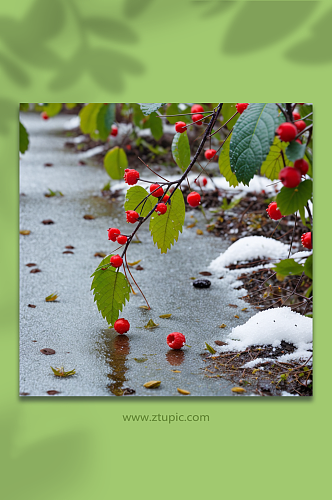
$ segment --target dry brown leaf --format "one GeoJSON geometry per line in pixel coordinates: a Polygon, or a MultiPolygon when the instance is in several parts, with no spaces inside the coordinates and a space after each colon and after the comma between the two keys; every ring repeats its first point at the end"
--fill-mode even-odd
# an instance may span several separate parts
{"type": "Polygon", "coordinates": [[[238,315],[234,315],[235,318],[239,319],[239,316],[238,315]]]}
{"type": "Polygon", "coordinates": [[[243,308],[242,307],[241,311],[247,311],[247,307],[243,308]]]}
{"type": "Polygon", "coordinates": [[[203,235],[203,231],[201,229],[197,229],[196,232],[197,235],[203,235]]]}
{"type": "Polygon", "coordinates": [[[223,323],[223,324],[220,325],[219,328],[225,328],[227,325],[223,323]]]}
{"type": "Polygon", "coordinates": [[[243,388],[239,387],[233,387],[232,390],[232,392],[239,393],[244,393],[247,391],[243,388]]]}
{"type": "Polygon", "coordinates": [[[171,314],[164,314],[159,316],[161,318],[169,318],[173,315],[171,314]]]}
{"type": "Polygon", "coordinates": [[[20,230],[20,234],[23,235],[28,235],[32,232],[29,230],[20,230]]]}
{"type": "Polygon", "coordinates": [[[177,387],[177,391],[181,394],[185,395],[189,395],[192,394],[188,391],[178,388],[177,387]]]}
{"type": "Polygon", "coordinates": [[[87,214],[83,216],[84,219],[89,220],[95,219],[95,218],[94,216],[90,214],[87,214]]]}
{"type": "Polygon", "coordinates": [[[238,307],[238,305],[232,304],[228,304],[228,306],[236,308],[238,307]]]}
{"type": "Polygon", "coordinates": [[[192,228],[196,226],[196,222],[193,223],[186,226],[188,228],[192,228]]]}
{"type": "Polygon", "coordinates": [[[151,389],[158,388],[160,386],[161,382],[162,381],[149,381],[144,384],[144,388],[145,387],[149,389],[151,389]]]}
{"type": "Polygon", "coordinates": [[[102,252],[96,252],[94,255],[94,257],[98,257],[102,258],[106,257],[107,254],[106,254],[102,252]]]}
{"type": "Polygon", "coordinates": [[[143,305],[138,307],[145,310],[149,310],[152,308],[147,307],[149,306],[143,305]]]}

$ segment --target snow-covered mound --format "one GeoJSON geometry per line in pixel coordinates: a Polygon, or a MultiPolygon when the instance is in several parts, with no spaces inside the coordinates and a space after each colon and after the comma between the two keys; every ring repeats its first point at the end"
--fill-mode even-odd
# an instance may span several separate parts
{"type": "MultiPolygon", "coordinates": [[[[232,329],[228,336],[227,345],[218,348],[219,352],[232,351],[242,351],[251,346],[256,345],[271,345],[277,348],[284,341],[292,344],[298,349],[290,354],[286,354],[276,359],[283,361],[299,359],[307,359],[311,355],[312,343],[312,328],[313,320],[293,311],[288,307],[282,307],[262,311],[251,317],[247,322],[232,329]]],[[[258,364],[269,359],[260,358],[255,364],[258,364]]]]}
{"type": "Polygon", "coordinates": [[[214,260],[210,264],[209,268],[214,271],[219,272],[224,270],[226,266],[233,264],[243,263],[248,261],[269,258],[279,261],[280,259],[287,258],[289,246],[279,241],[261,236],[248,236],[250,237],[245,237],[238,240],[230,246],[227,250],[214,260]]]}

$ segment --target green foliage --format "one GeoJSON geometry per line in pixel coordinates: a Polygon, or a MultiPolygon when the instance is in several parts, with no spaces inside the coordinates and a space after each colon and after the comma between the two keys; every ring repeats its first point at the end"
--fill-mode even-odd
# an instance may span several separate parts
{"type": "Polygon", "coordinates": [[[305,144],[300,144],[295,141],[293,141],[287,146],[286,151],[286,155],[288,159],[292,162],[294,162],[298,159],[300,159],[304,157],[306,146],[305,144]]]}
{"type": "Polygon", "coordinates": [[[94,294],[94,300],[99,310],[108,323],[114,326],[114,322],[118,319],[120,311],[122,311],[126,301],[129,301],[130,293],[130,286],[124,274],[117,269],[109,265],[111,256],[111,254],[102,260],[98,267],[92,275],[93,279],[91,289],[94,294]]]}
{"type": "Polygon", "coordinates": [[[142,128],[142,121],[144,118],[144,116],[140,107],[137,103],[131,103],[130,105],[132,112],[132,118],[134,125],[140,128],[142,128]]]}
{"type": "Polygon", "coordinates": [[[283,158],[282,156],[284,155],[285,165],[288,166],[293,166],[292,162],[286,157],[285,153],[288,143],[282,142],[276,136],[266,159],[263,163],[260,170],[261,175],[263,175],[272,180],[278,179],[279,173],[284,167],[283,158]]]}
{"type": "Polygon", "coordinates": [[[112,125],[115,121],[115,117],[116,105],[113,103],[101,106],[97,115],[96,123],[96,127],[99,133],[100,140],[106,141],[110,133],[112,125]]]}
{"type": "Polygon", "coordinates": [[[279,123],[278,107],[272,103],[252,103],[240,117],[234,127],[230,143],[230,150],[229,155],[232,172],[236,175],[238,181],[248,185],[250,181],[261,166],[267,157],[275,136],[275,131],[279,123]]]}
{"type": "Polygon", "coordinates": [[[104,165],[105,169],[110,177],[115,180],[119,180],[123,178],[124,174],[124,170],[128,167],[128,162],[126,154],[123,149],[116,146],[107,152],[104,158],[104,165]]]}
{"type": "Polygon", "coordinates": [[[282,275],[282,276],[295,275],[300,275],[302,274],[304,270],[304,266],[300,264],[293,259],[292,258],[288,258],[288,259],[281,260],[273,269],[276,273],[282,275]]]}
{"type": "Polygon", "coordinates": [[[127,190],[126,198],[124,206],[125,210],[136,210],[141,216],[146,217],[153,207],[151,199],[151,196],[136,209],[137,205],[148,195],[147,191],[141,186],[134,186],[127,190]]]}
{"type": "Polygon", "coordinates": [[[65,104],[67,109],[72,109],[76,107],[77,105],[77,103],[67,103],[65,104]]]}
{"type": "Polygon", "coordinates": [[[28,149],[29,143],[29,137],[26,129],[20,121],[19,123],[19,150],[21,154],[24,154],[27,149],[28,149]]]}
{"type": "Polygon", "coordinates": [[[52,117],[58,114],[62,109],[62,103],[49,103],[43,106],[43,110],[46,112],[49,117],[52,117]]]}
{"type": "Polygon", "coordinates": [[[229,183],[229,185],[235,187],[239,184],[235,174],[232,172],[230,162],[229,154],[230,142],[230,137],[224,144],[219,156],[219,162],[218,160],[220,172],[226,179],[229,183]]]}
{"type": "Polygon", "coordinates": [[[154,113],[151,113],[149,118],[147,122],[147,124],[151,131],[153,137],[157,140],[158,140],[162,137],[163,133],[163,127],[161,118],[158,117],[157,113],[153,112],[154,113]]]}
{"type": "MultiPolygon", "coordinates": [[[[224,103],[222,109],[223,122],[225,123],[227,121],[237,112],[236,107],[236,103],[224,103]]],[[[241,115],[237,114],[227,125],[228,130],[231,130],[241,115]]]]}
{"type": "Polygon", "coordinates": [[[312,195],[312,181],[308,179],[303,181],[295,188],[291,188],[283,187],[278,194],[276,199],[277,205],[282,214],[286,216],[292,214],[297,211],[304,207],[312,195]]]}
{"type": "Polygon", "coordinates": [[[178,238],[183,226],[185,217],[185,207],[183,195],[180,189],[176,189],[170,200],[171,204],[167,203],[167,212],[162,215],[158,215],[155,211],[151,216],[149,229],[153,238],[154,244],[156,244],[163,254],[167,252],[178,238]]]}
{"type": "Polygon", "coordinates": [[[81,109],[79,114],[80,118],[80,125],[81,129],[84,134],[95,134],[97,127],[97,117],[101,107],[105,105],[101,103],[89,103],[81,109]]]}
{"type": "Polygon", "coordinates": [[[172,143],[172,147],[171,147],[174,160],[183,172],[184,172],[190,163],[190,147],[188,138],[187,131],[181,133],[177,132],[174,136],[172,143]]]}
{"type": "Polygon", "coordinates": [[[311,254],[306,260],[304,264],[304,271],[307,276],[311,279],[313,279],[313,257],[311,254]]]}
{"type": "Polygon", "coordinates": [[[29,103],[20,103],[20,111],[25,111],[23,112],[29,111],[29,103]]]}
{"type": "Polygon", "coordinates": [[[138,103],[143,113],[143,114],[147,116],[156,111],[161,107],[167,103],[138,103]]]}

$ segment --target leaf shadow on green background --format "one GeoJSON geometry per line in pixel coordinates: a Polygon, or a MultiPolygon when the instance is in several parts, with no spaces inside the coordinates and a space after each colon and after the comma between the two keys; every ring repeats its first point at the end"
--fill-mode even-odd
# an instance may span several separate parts
{"type": "Polygon", "coordinates": [[[229,25],[222,42],[222,52],[232,55],[241,55],[264,49],[269,46],[279,42],[286,38],[293,33],[296,28],[300,28],[302,24],[311,16],[318,4],[316,1],[291,1],[287,2],[287,16],[283,16],[281,23],[280,14],[280,1],[250,1],[243,2],[240,9],[229,25]],[[235,36],[233,35],[240,32],[241,36],[235,36]]]}
{"type": "Polygon", "coordinates": [[[218,15],[216,14],[220,13],[224,13],[236,4],[237,0],[230,0],[220,1],[216,2],[216,1],[197,0],[197,1],[193,0],[191,3],[193,7],[206,7],[206,9],[200,12],[200,16],[204,18],[206,17],[218,15]]]}
{"type": "Polygon", "coordinates": [[[142,14],[150,5],[153,1],[154,0],[125,0],[124,3],[123,12],[124,10],[124,15],[129,18],[134,18],[142,14]]]}
{"type": "Polygon", "coordinates": [[[311,31],[308,37],[300,40],[290,48],[285,54],[286,58],[293,62],[318,65],[332,62],[331,40],[332,8],[329,11],[325,12],[317,22],[312,26],[311,31]]]}

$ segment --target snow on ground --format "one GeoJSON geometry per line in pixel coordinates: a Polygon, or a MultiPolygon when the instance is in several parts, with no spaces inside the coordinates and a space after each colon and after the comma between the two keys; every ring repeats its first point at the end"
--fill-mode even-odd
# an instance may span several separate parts
{"type": "Polygon", "coordinates": [[[312,353],[312,330],[313,320],[293,311],[288,307],[281,307],[279,308],[274,308],[259,312],[253,316],[244,324],[233,328],[227,337],[227,345],[215,348],[220,352],[237,351],[242,351],[251,346],[256,345],[271,345],[274,347],[279,347],[283,341],[293,344],[297,349],[292,353],[280,356],[276,359],[268,358],[261,358],[252,362],[246,363],[243,367],[252,367],[266,361],[281,361],[286,362],[290,360],[308,359],[312,353]]]}

